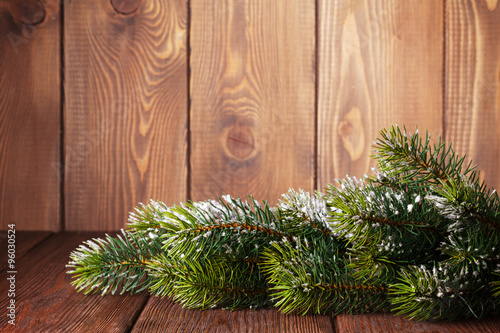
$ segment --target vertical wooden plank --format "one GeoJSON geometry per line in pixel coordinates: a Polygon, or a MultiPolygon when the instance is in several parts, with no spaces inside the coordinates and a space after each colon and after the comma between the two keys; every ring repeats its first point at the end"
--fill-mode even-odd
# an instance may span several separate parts
{"type": "Polygon", "coordinates": [[[244,197],[250,194],[257,199],[265,199],[274,204],[280,195],[291,187],[312,190],[314,181],[315,30],[315,2],[299,0],[278,1],[256,0],[196,0],[191,2],[192,14],[190,42],[191,50],[191,135],[192,140],[191,169],[191,193],[194,200],[212,198],[225,193],[244,197]]]}
{"type": "Polygon", "coordinates": [[[500,188],[500,152],[498,148],[500,140],[500,7],[497,0],[489,0],[471,1],[459,0],[457,1],[446,1],[446,63],[445,118],[446,140],[452,142],[455,150],[462,154],[467,154],[469,159],[473,159],[487,184],[496,188],[500,188]]]}
{"type": "Polygon", "coordinates": [[[66,226],[68,230],[111,230],[120,228],[125,224],[128,214],[140,201],[161,200],[170,205],[186,200],[187,168],[187,61],[186,57],[187,33],[187,0],[152,1],[115,1],[103,0],[95,1],[75,0],[65,4],[65,36],[64,40],[66,72],[65,91],[65,162],[66,226]]]}
{"type": "Polygon", "coordinates": [[[0,2],[0,171],[0,229],[7,229],[7,224],[16,224],[16,230],[60,230],[60,185],[58,167],[60,160],[60,24],[58,0],[40,1],[20,1],[0,2]]]}
{"type": "Polygon", "coordinates": [[[374,164],[370,158],[372,141],[377,137],[380,128],[392,124],[405,124],[408,130],[413,131],[416,124],[422,130],[428,129],[436,138],[442,131],[443,23],[443,2],[434,0],[390,1],[348,0],[319,0],[319,26],[318,131],[318,188],[346,175],[363,176],[374,164]]]}

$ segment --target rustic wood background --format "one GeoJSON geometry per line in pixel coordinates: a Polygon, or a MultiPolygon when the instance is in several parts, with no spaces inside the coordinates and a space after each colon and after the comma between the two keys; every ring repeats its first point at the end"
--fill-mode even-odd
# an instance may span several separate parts
{"type": "Polygon", "coordinates": [[[500,128],[500,7],[497,0],[272,0],[0,0],[0,229],[14,222],[18,230],[115,230],[124,226],[132,207],[151,198],[174,204],[184,201],[212,198],[224,193],[266,199],[273,203],[289,188],[322,189],[325,184],[349,174],[360,176],[370,171],[371,144],[381,127],[396,123],[428,130],[436,137],[441,134],[459,153],[467,153],[478,165],[486,182],[500,188],[499,156],[500,128]]]}

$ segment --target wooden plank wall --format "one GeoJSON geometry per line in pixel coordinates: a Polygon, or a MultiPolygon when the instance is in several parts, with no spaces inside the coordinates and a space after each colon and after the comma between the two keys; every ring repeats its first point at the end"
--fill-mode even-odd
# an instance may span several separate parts
{"type": "Polygon", "coordinates": [[[5,230],[8,224],[15,224],[17,230],[57,230],[60,226],[61,196],[60,189],[61,185],[60,162],[61,151],[60,142],[61,115],[60,58],[60,15],[58,0],[52,0],[27,6],[21,1],[0,1],[0,229],[5,230]]]}
{"type": "Polygon", "coordinates": [[[151,198],[171,204],[186,200],[187,172],[187,126],[188,110],[187,21],[188,9],[186,0],[153,1],[92,1],[78,0],[64,5],[65,95],[65,225],[67,230],[116,230],[123,226],[131,209],[140,202],[147,202],[151,198]]]}
{"type": "Polygon", "coordinates": [[[193,200],[212,198],[225,193],[245,197],[251,193],[255,199],[265,199],[275,203],[277,198],[291,187],[300,187],[310,191],[314,186],[315,52],[315,9],[313,1],[294,0],[280,1],[256,0],[205,0],[192,2],[191,35],[191,194],[193,200]]]}
{"type": "Polygon", "coordinates": [[[500,7],[497,0],[477,0],[471,1],[457,0],[455,1],[446,1],[446,22],[445,47],[446,53],[445,62],[446,70],[444,119],[445,123],[446,140],[452,142],[457,151],[468,154],[480,168],[483,178],[488,184],[496,188],[500,188],[500,38],[500,7]]]}
{"type": "Polygon", "coordinates": [[[273,204],[287,188],[322,189],[324,185],[347,174],[360,176],[371,171],[370,146],[381,127],[396,123],[428,130],[436,137],[442,134],[461,153],[466,153],[478,163],[484,178],[492,187],[500,187],[499,159],[500,57],[500,11],[497,0],[309,0],[277,1],[255,0],[95,0],[0,1],[0,178],[0,228],[15,222],[19,230],[115,230],[125,225],[128,213],[139,202],[157,199],[169,204],[211,198],[224,193],[267,199],[273,204]],[[13,45],[11,34],[21,36],[13,45]]]}
{"type": "Polygon", "coordinates": [[[372,141],[376,138],[381,127],[404,123],[410,131],[417,125],[439,135],[442,129],[443,38],[441,33],[443,29],[442,2],[433,0],[389,1],[373,1],[369,0],[351,1],[319,0],[319,15],[318,130],[318,187],[322,187],[336,178],[342,178],[347,174],[359,177],[368,172],[374,164],[370,157],[372,141]]]}

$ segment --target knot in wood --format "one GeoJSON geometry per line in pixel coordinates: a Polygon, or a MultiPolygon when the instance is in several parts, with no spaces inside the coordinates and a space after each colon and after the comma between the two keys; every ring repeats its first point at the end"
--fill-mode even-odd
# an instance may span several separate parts
{"type": "Polygon", "coordinates": [[[37,25],[43,22],[46,16],[46,12],[45,7],[40,0],[14,0],[10,2],[10,12],[15,21],[27,25],[37,25]]]}
{"type": "Polygon", "coordinates": [[[138,10],[142,3],[142,0],[111,0],[111,4],[116,12],[124,15],[128,15],[132,14],[138,10]]]}
{"type": "Polygon", "coordinates": [[[338,133],[342,141],[343,145],[347,152],[350,156],[352,161],[356,161],[358,159],[363,155],[365,144],[365,135],[361,112],[358,107],[353,107],[344,117],[340,122],[338,126],[338,133]]]}
{"type": "Polygon", "coordinates": [[[238,159],[243,160],[250,158],[255,149],[255,141],[254,136],[251,129],[246,125],[235,124],[227,131],[226,142],[226,146],[229,153],[238,159]]]}

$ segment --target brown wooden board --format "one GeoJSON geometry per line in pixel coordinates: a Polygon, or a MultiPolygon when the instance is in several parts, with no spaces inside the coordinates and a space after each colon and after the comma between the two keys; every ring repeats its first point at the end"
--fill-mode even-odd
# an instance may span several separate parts
{"type": "Polygon", "coordinates": [[[186,200],[187,174],[187,85],[188,69],[187,54],[187,0],[157,1],[97,1],[73,0],[64,5],[65,13],[64,51],[65,50],[65,204],[66,230],[117,230],[125,224],[129,212],[140,202],[147,202],[151,199],[160,200],[170,205],[186,200]]]}
{"type": "Polygon", "coordinates": [[[263,309],[255,310],[247,309],[232,312],[228,310],[214,309],[204,311],[185,309],[165,298],[163,299],[152,297],[141,314],[132,332],[226,332],[230,333],[239,332],[256,332],[261,333],[270,332],[302,332],[306,333],[317,332],[333,332],[332,322],[328,316],[310,315],[305,316],[297,315],[284,315],[275,309],[263,309]]]}
{"type": "Polygon", "coordinates": [[[374,164],[370,157],[372,143],[378,135],[379,130],[392,124],[404,125],[413,133],[417,124],[422,132],[428,129],[436,138],[442,131],[443,37],[443,2],[438,0],[386,1],[376,1],[318,0],[318,160],[318,189],[338,178],[343,178],[346,174],[359,177],[368,172],[374,164]]]}
{"type": "Polygon", "coordinates": [[[191,66],[190,92],[191,103],[191,193],[194,200],[213,198],[225,193],[245,197],[249,195],[275,203],[280,195],[291,187],[312,190],[314,181],[315,53],[315,2],[299,0],[278,1],[256,0],[201,0],[191,2],[190,62],[191,66]]]}
{"type": "Polygon", "coordinates": [[[362,333],[366,332],[375,333],[379,332],[396,333],[426,333],[430,332],[435,333],[495,333],[500,332],[500,319],[496,318],[488,318],[480,320],[474,320],[451,322],[426,322],[410,321],[400,316],[396,317],[390,314],[369,314],[365,315],[338,315],[336,321],[337,332],[342,333],[362,333]]]}
{"type": "Polygon", "coordinates": [[[8,224],[16,224],[16,230],[47,230],[56,231],[60,229],[60,127],[61,102],[60,93],[60,27],[59,0],[45,0],[23,9],[23,1],[0,1],[0,8],[0,230],[6,230],[8,224]]]}
{"type": "Polygon", "coordinates": [[[6,232],[0,232],[0,272],[7,268],[8,264],[8,255],[10,254],[15,256],[14,260],[17,261],[30,250],[52,234],[51,232],[29,231],[15,231],[15,233],[4,231],[6,232]],[[8,247],[9,244],[13,245],[14,247],[10,249],[8,247]]]}
{"type": "MultiPolygon", "coordinates": [[[[16,263],[15,290],[16,317],[14,327],[7,322],[8,318],[4,312],[0,318],[0,331],[7,332],[124,332],[132,326],[148,298],[148,294],[144,293],[133,295],[108,295],[104,297],[98,295],[86,295],[77,292],[70,284],[72,280],[65,266],[69,260],[69,254],[80,245],[83,241],[97,236],[102,237],[103,233],[82,233],[66,232],[57,234],[49,238],[37,247],[37,251],[31,251],[28,255],[24,256],[16,263]]],[[[5,276],[0,281],[0,306],[5,311],[10,299],[7,292],[10,286],[5,276]]]]}
{"type": "Polygon", "coordinates": [[[445,80],[445,120],[446,140],[452,143],[455,150],[461,154],[467,154],[469,159],[473,159],[487,184],[496,188],[500,188],[500,152],[498,148],[500,143],[500,6],[497,0],[480,1],[459,0],[455,1],[446,1],[445,52],[446,65],[445,80]]]}

